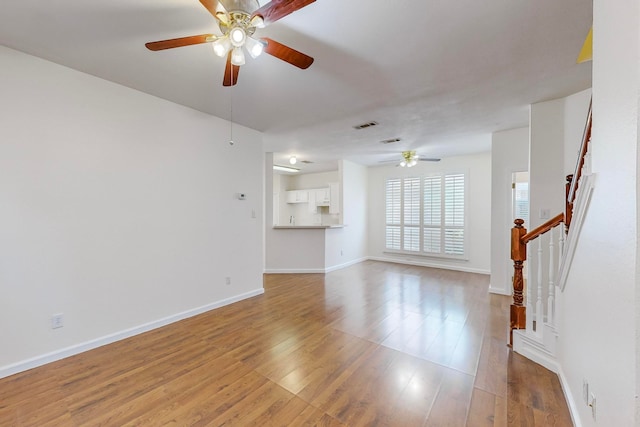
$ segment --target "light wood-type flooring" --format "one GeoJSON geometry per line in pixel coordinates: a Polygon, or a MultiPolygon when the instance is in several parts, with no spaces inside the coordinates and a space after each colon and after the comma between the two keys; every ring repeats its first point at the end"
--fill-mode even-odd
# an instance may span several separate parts
{"type": "Polygon", "coordinates": [[[489,276],[369,261],[326,274],[265,275],[265,294],[122,341],[0,380],[0,426],[316,426],[572,426],[558,379],[554,374],[514,353],[506,346],[509,298],[487,294],[489,276]]]}

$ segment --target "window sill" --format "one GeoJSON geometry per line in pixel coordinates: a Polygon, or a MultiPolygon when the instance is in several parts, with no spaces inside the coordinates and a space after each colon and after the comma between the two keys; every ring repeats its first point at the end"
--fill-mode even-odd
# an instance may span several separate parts
{"type": "Polygon", "coordinates": [[[459,261],[468,262],[469,260],[467,256],[461,255],[434,254],[425,253],[421,252],[403,251],[391,250],[384,250],[383,253],[385,254],[401,256],[411,256],[419,258],[428,258],[444,260],[459,261]]]}

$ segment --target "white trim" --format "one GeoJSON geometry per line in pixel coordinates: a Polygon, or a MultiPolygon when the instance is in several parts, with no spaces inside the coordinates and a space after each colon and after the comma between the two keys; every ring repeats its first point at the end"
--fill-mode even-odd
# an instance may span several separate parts
{"type": "Polygon", "coordinates": [[[571,392],[568,381],[560,365],[557,373],[560,381],[563,392],[572,420],[574,427],[582,427],[582,424],[579,415],[577,403],[574,398],[571,392]]]}
{"type": "Polygon", "coordinates": [[[508,296],[512,296],[512,290],[508,288],[504,288],[504,287],[497,288],[490,284],[489,289],[489,293],[495,294],[508,296]]]}
{"type": "Polygon", "coordinates": [[[84,342],[8,365],[0,367],[0,378],[2,378],[72,356],[146,332],[153,330],[184,319],[188,318],[249,298],[259,295],[264,294],[264,288],[259,288],[248,292],[218,301],[199,307],[175,314],[128,329],[84,342]]]}
{"type": "Polygon", "coordinates": [[[400,259],[384,257],[368,257],[369,261],[370,260],[395,263],[427,267],[451,270],[473,273],[483,274],[490,275],[490,270],[480,269],[454,265],[441,264],[430,262],[425,262],[409,259],[400,259]]]}
{"type": "Polygon", "coordinates": [[[264,272],[266,274],[309,274],[324,273],[327,271],[324,269],[265,269],[264,272]]]}
{"type": "Polygon", "coordinates": [[[413,256],[427,258],[431,258],[445,260],[468,261],[469,259],[468,255],[453,255],[441,253],[431,253],[420,251],[397,250],[389,249],[385,249],[382,253],[401,256],[413,256]]]}
{"type": "Polygon", "coordinates": [[[591,198],[592,193],[595,186],[595,174],[589,175],[583,175],[580,180],[574,205],[573,217],[572,217],[568,234],[565,243],[565,252],[562,258],[559,270],[557,285],[563,292],[567,282],[568,275],[571,269],[571,265],[581,230],[591,198]]]}
{"type": "Polygon", "coordinates": [[[368,260],[368,258],[367,257],[363,257],[361,258],[352,260],[345,263],[340,264],[325,268],[325,272],[330,272],[345,268],[352,265],[360,263],[368,260]]]}
{"type": "Polygon", "coordinates": [[[513,350],[525,357],[543,366],[556,374],[559,369],[558,361],[554,355],[547,350],[542,342],[536,337],[531,335],[525,330],[513,330],[513,350]]]}
{"type": "Polygon", "coordinates": [[[365,257],[352,260],[345,263],[339,264],[321,269],[265,269],[264,272],[266,274],[308,274],[327,273],[351,266],[352,265],[360,263],[366,261],[371,258],[365,257]]]}

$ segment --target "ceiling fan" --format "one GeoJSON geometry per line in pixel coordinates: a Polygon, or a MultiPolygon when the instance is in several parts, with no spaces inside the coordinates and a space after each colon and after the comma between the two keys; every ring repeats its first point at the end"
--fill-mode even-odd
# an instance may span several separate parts
{"type": "Polygon", "coordinates": [[[223,86],[232,86],[237,83],[239,67],[245,63],[245,57],[242,48],[246,49],[251,57],[255,58],[264,52],[302,69],[308,68],[315,60],[311,57],[269,38],[263,38],[257,39],[253,37],[256,30],[276,21],[316,1],[314,0],[273,0],[261,7],[257,0],[200,0],[200,2],[214,17],[222,34],[204,34],[145,43],[146,48],[155,51],[204,43],[212,43],[215,54],[221,57],[227,56],[223,82],[223,86]]]}
{"type": "MultiPolygon", "coordinates": [[[[425,158],[421,157],[414,151],[403,151],[401,154],[402,160],[398,164],[398,166],[405,167],[412,167],[416,165],[418,161],[422,161],[437,162],[441,160],[440,158],[425,158]]],[[[392,160],[390,161],[383,161],[379,163],[384,163],[397,162],[397,160],[392,160]]]]}

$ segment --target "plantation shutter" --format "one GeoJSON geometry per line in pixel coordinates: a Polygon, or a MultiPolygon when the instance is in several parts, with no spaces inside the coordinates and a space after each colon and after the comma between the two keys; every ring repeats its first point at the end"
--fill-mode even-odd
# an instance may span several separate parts
{"type": "Polygon", "coordinates": [[[426,177],[394,178],[386,180],[386,219],[385,242],[386,249],[420,254],[458,257],[465,256],[465,195],[466,177],[464,173],[436,174],[426,177]]]}
{"type": "Polygon", "coordinates": [[[433,253],[441,253],[441,235],[442,207],[441,198],[442,176],[432,176],[424,178],[424,193],[423,248],[424,252],[433,253]]]}
{"type": "Polygon", "coordinates": [[[386,185],[386,248],[389,249],[399,250],[402,248],[401,243],[401,204],[402,200],[401,189],[401,179],[388,179],[386,185]]]}
{"type": "Polygon", "coordinates": [[[444,254],[460,255],[464,255],[464,229],[465,217],[464,212],[465,194],[465,180],[464,174],[450,174],[445,176],[444,193],[444,211],[445,219],[444,224],[445,228],[444,237],[444,254]]]}
{"type": "Polygon", "coordinates": [[[403,231],[404,235],[403,242],[403,250],[418,252],[420,250],[420,227],[421,205],[420,178],[404,178],[403,206],[404,212],[403,231]]]}

